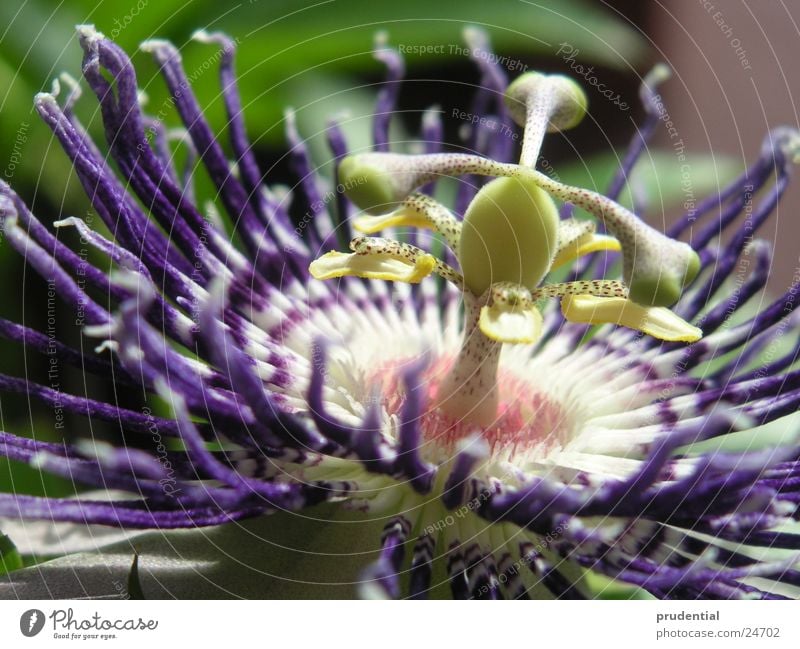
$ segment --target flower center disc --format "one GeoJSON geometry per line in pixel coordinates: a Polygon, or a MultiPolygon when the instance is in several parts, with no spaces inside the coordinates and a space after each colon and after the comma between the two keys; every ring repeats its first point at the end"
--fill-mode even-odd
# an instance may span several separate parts
{"type": "MultiPolygon", "coordinates": [[[[444,412],[435,406],[439,399],[439,389],[455,362],[455,356],[443,356],[431,363],[421,377],[425,406],[419,419],[422,440],[421,455],[429,461],[443,461],[455,453],[458,442],[479,433],[489,445],[493,459],[513,460],[520,455],[540,457],[563,445],[568,435],[569,421],[563,408],[554,399],[508,369],[500,368],[497,375],[497,386],[499,401],[496,418],[487,425],[477,425],[466,417],[460,417],[444,412]]],[[[391,361],[382,365],[368,378],[368,385],[379,386],[382,404],[389,415],[399,415],[406,400],[406,391],[401,379],[402,369],[413,361],[391,361]]]]}

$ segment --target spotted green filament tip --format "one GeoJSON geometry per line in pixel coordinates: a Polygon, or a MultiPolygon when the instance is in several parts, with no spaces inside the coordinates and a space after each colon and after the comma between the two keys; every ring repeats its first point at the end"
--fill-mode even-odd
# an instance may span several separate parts
{"type": "Polygon", "coordinates": [[[633,272],[629,281],[629,293],[632,300],[639,304],[657,306],[671,306],[677,302],[686,286],[696,277],[700,267],[699,255],[686,244],[680,244],[682,254],[673,260],[672,264],[663,264],[659,268],[643,269],[639,272],[633,272]]]}
{"type": "Polygon", "coordinates": [[[468,174],[490,175],[499,176],[514,173],[514,167],[475,155],[455,153],[445,153],[425,155],[411,155],[379,152],[357,154],[345,157],[339,166],[339,181],[349,199],[368,214],[383,215],[396,210],[415,189],[431,181],[446,176],[456,177],[468,174]]]}
{"type": "Polygon", "coordinates": [[[344,157],[339,168],[339,180],[349,199],[363,210],[369,213],[381,214],[389,212],[396,208],[403,196],[398,196],[397,180],[392,178],[391,172],[379,165],[371,164],[371,155],[357,156],[344,157]]]}

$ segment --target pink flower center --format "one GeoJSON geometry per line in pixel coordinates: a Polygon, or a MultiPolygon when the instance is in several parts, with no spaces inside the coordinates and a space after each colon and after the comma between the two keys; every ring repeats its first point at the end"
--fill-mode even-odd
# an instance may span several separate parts
{"type": "MultiPolygon", "coordinates": [[[[557,401],[508,369],[500,368],[496,376],[499,399],[496,415],[488,425],[478,425],[467,416],[461,417],[443,411],[435,405],[440,401],[439,388],[452,369],[455,356],[445,356],[433,361],[422,375],[422,384],[426,402],[420,420],[423,442],[423,455],[442,457],[442,453],[454,453],[458,441],[478,433],[489,443],[492,455],[503,453],[510,460],[519,453],[526,453],[538,446],[544,452],[564,443],[569,426],[565,411],[557,401]]],[[[405,387],[400,380],[403,369],[413,360],[384,363],[369,377],[368,385],[379,387],[383,406],[390,415],[398,415],[406,399],[405,387]]],[[[476,395],[475,400],[480,401],[480,395],[476,395]]]]}

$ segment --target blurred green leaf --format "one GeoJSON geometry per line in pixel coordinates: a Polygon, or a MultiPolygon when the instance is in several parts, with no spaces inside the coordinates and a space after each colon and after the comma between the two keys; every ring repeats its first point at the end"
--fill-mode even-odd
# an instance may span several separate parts
{"type": "MultiPolygon", "coordinates": [[[[352,73],[382,74],[382,67],[371,55],[374,34],[386,30],[391,44],[406,46],[442,45],[440,52],[408,53],[408,68],[448,65],[466,59],[467,53],[461,33],[466,24],[482,25],[489,31],[496,53],[513,58],[515,71],[532,62],[531,57],[555,57],[561,42],[568,42],[584,61],[626,70],[649,52],[644,38],[614,13],[583,0],[563,0],[556,8],[530,2],[488,3],[482,0],[445,0],[434,4],[426,0],[408,0],[402,3],[378,3],[371,0],[337,0],[300,5],[295,1],[252,0],[227,8],[212,0],[195,0],[190,2],[142,0],[116,1],[76,0],[53,7],[47,0],[28,0],[22,7],[0,2],[0,19],[7,28],[0,41],[0,57],[10,81],[1,111],[12,126],[19,114],[29,114],[32,91],[49,87],[50,80],[64,69],[79,77],[81,55],[74,32],[75,23],[92,23],[132,54],[143,40],[154,37],[171,39],[182,51],[185,67],[214,124],[225,123],[218,85],[216,47],[186,43],[196,29],[223,30],[239,41],[238,76],[251,130],[255,136],[276,143],[283,140],[282,129],[271,128],[280,122],[284,106],[295,103],[298,84],[321,99],[350,86],[352,73]],[[326,84],[318,84],[321,74],[328,78],[326,84]]],[[[150,57],[141,53],[135,56],[140,84],[152,98],[151,107],[161,105],[166,96],[154,65],[145,63],[150,57]]]]}
{"type": "Polygon", "coordinates": [[[23,560],[16,547],[9,537],[0,532],[0,576],[23,567],[23,560]]]}
{"type": "Polygon", "coordinates": [[[14,493],[53,497],[61,497],[75,493],[74,485],[70,481],[39,470],[26,464],[1,458],[0,460],[3,470],[0,474],[0,493],[14,493]]]}
{"type": "Polygon", "coordinates": [[[655,598],[646,591],[640,588],[615,580],[606,577],[594,572],[587,570],[584,576],[587,588],[593,595],[596,599],[615,600],[647,599],[651,600],[655,598]]]}
{"type": "MultiPolygon", "coordinates": [[[[619,201],[630,209],[633,205],[631,187],[642,194],[651,210],[657,212],[662,208],[681,206],[685,209],[690,209],[689,201],[697,202],[708,194],[717,193],[741,171],[740,166],[730,158],[719,155],[685,153],[685,160],[681,160],[672,152],[664,150],[648,150],[635,167],[629,178],[629,182],[619,201]]],[[[604,153],[556,170],[562,182],[604,193],[621,163],[621,156],[613,153],[604,153]]]]}

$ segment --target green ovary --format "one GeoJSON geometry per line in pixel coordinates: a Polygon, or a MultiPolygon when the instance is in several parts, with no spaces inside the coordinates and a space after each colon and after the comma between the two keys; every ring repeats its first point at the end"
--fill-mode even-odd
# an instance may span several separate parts
{"type": "Polygon", "coordinates": [[[482,188],[470,205],[465,215],[458,251],[458,256],[466,286],[474,296],[480,296],[495,282],[510,282],[532,288],[536,287],[548,271],[556,248],[558,219],[557,209],[550,196],[529,179],[507,177],[494,180],[482,188]]]}

